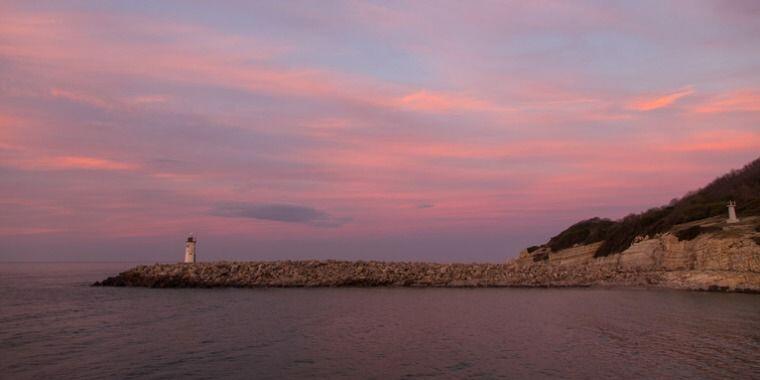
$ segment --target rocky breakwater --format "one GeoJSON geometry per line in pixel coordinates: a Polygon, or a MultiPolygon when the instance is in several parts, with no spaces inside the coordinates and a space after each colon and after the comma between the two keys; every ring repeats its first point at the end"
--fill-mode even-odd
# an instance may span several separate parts
{"type": "Polygon", "coordinates": [[[504,286],[512,282],[509,275],[501,264],[451,264],[361,261],[310,261],[231,262],[218,262],[187,264],[157,264],[137,267],[95,284],[107,286],[180,287],[332,287],[351,286],[464,287],[504,286]]]}
{"type": "Polygon", "coordinates": [[[569,272],[564,268],[539,266],[519,267],[509,264],[450,264],[411,262],[349,261],[324,261],[309,260],[305,261],[235,262],[216,262],[189,264],[159,264],[139,266],[94,284],[96,286],[123,286],[161,288],[190,287],[377,287],[561,287],[587,286],[592,284],[589,273],[577,274],[569,272]]]}

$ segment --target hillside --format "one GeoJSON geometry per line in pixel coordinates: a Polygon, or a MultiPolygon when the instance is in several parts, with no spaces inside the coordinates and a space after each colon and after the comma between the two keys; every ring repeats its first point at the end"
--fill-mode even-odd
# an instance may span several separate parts
{"type": "MultiPolygon", "coordinates": [[[[594,218],[576,223],[552,238],[543,246],[528,247],[528,252],[536,252],[541,255],[534,257],[537,261],[546,259],[551,253],[576,246],[601,242],[594,253],[594,257],[603,257],[619,253],[630,247],[637,237],[653,236],[670,230],[677,225],[726,214],[726,204],[730,199],[737,202],[737,212],[741,217],[760,215],[760,157],[738,170],[734,170],[716,179],[702,189],[688,193],[682,198],[671,201],[669,205],[650,209],[642,213],[629,215],[619,220],[613,221],[608,219],[594,218]],[[547,246],[550,250],[538,250],[547,246]]],[[[697,226],[690,234],[697,236],[701,231],[697,226]]]]}

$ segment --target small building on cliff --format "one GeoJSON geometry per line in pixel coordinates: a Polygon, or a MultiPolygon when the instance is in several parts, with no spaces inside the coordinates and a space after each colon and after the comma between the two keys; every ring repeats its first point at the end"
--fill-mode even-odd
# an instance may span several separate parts
{"type": "Polygon", "coordinates": [[[739,219],[737,218],[735,210],[736,204],[734,201],[729,201],[728,206],[727,204],[728,210],[728,216],[727,223],[738,223],[739,219]]]}

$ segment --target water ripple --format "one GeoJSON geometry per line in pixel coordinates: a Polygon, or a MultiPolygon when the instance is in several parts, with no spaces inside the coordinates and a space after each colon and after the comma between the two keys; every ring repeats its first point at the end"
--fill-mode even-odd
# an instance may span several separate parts
{"type": "Polygon", "coordinates": [[[126,268],[124,264],[0,264],[0,378],[20,379],[45,377],[170,379],[183,378],[447,378],[760,378],[760,295],[629,290],[559,289],[161,289],[93,288],[83,285],[126,268]]]}

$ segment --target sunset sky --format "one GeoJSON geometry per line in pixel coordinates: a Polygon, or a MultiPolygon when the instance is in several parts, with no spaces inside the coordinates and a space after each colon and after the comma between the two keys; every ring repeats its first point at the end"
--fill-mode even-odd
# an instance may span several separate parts
{"type": "Polygon", "coordinates": [[[458,261],[502,261],[529,245],[540,243],[576,221],[595,216],[615,218],[663,204],[760,155],[760,1],[632,1],[410,2],[254,1],[0,1],[0,260],[181,261],[186,233],[197,233],[199,260],[303,259],[308,258],[458,261]]]}

